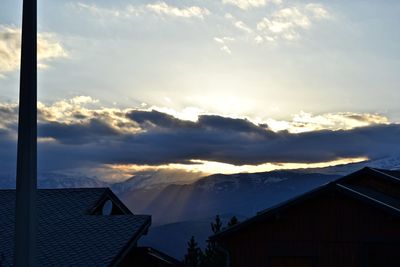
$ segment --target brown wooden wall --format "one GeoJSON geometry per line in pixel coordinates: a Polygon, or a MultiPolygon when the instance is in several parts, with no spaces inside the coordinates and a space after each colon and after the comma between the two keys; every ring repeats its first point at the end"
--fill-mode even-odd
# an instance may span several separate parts
{"type": "Polygon", "coordinates": [[[371,206],[339,192],[328,192],[291,208],[263,221],[258,221],[240,230],[218,240],[219,244],[231,251],[231,266],[286,266],[297,267],[305,266],[350,267],[379,266],[396,267],[400,266],[400,219],[376,207],[371,206]]]}

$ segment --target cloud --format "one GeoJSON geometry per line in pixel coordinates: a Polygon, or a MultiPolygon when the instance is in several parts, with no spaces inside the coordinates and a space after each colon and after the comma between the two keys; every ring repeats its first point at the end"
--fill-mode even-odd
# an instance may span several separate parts
{"type": "Polygon", "coordinates": [[[307,15],[303,14],[298,8],[292,7],[294,8],[285,8],[278,11],[273,14],[272,19],[265,18],[257,24],[257,29],[260,30],[268,29],[270,31],[274,33],[278,33],[290,30],[296,27],[307,28],[311,26],[311,22],[307,15]]]}
{"type": "MultiPolygon", "coordinates": [[[[268,124],[255,122],[244,118],[233,118],[207,114],[199,115],[197,120],[193,121],[184,120],[158,110],[143,110],[135,108],[122,109],[101,107],[97,101],[87,97],[78,97],[68,100],[63,100],[50,104],[39,103],[39,170],[54,170],[92,167],[97,168],[107,165],[142,165],[155,166],[173,164],[187,165],[196,162],[216,162],[240,165],[255,165],[269,163],[277,164],[286,163],[315,163],[331,161],[346,158],[356,158],[365,157],[373,159],[393,154],[400,153],[399,137],[400,133],[400,124],[391,124],[383,117],[377,114],[344,113],[313,115],[302,113],[294,117],[285,130],[278,131],[268,124]],[[290,127],[295,129],[308,128],[308,131],[289,132],[290,127]]],[[[16,104],[3,102],[0,106],[0,119],[2,123],[0,129],[0,159],[4,168],[12,165],[15,160],[17,112],[16,104]]]]}
{"type": "MultiPolygon", "coordinates": [[[[21,30],[22,29],[12,26],[8,26],[0,25],[0,75],[17,70],[19,68],[20,60],[21,30]]],[[[68,56],[67,53],[61,43],[54,34],[50,33],[38,33],[38,65],[40,68],[44,68],[48,67],[48,62],[60,58],[64,58],[68,56]]]]}
{"type": "Polygon", "coordinates": [[[264,42],[264,39],[259,35],[258,34],[255,38],[254,36],[254,40],[256,44],[259,44],[264,42]]]}
{"type": "Polygon", "coordinates": [[[70,124],[55,122],[43,123],[39,124],[40,132],[40,137],[45,138],[49,138],[46,140],[54,140],[60,143],[65,144],[70,144],[77,145],[91,143],[94,139],[97,142],[101,142],[101,141],[119,134],[118,130],[114,128],[104,120],[92,118],[87,121],[82,123],[74,123],[70,124]],[[75,137],[79,136],[79,138],[75,137]]]}
{"type": "Polygon", "coordinates": [[[57,101],[49,105],[39,102],[38,103],[38,114],[39,122],[44,124],[49,123],[58,123],[68,125],[76,125],[78,124],[89,125],[93,119],[102,121],[107,125],[118,132],[125,133],[133,133],[141,130],[136,124],[126,117],[126,113],[132,109],[126,109],[110,108],[98,107],[97,105],[100,101],[87,96],[77,96],[70,99],[65,99],[57,101]]]}
{"type": "Polygon", "coordinates": [[[219,49],[222,51],[227,54],[231,55],[232,53],[231,49],[226,45],[224,45],[219,49]]]}
{"type": "Polygon", "coordinates": [[[330,113],[315,115],[303,111],[298,114],[293,115],[292,121],[280,121],[272,119],[267,119],[266,122],[272,130],[277,131],[287,130],[292,133],[297,133],[322,130],[349,130],[357,127],[361,127],[380,124],[389,124],[389,121],[387,117],[378,114],[345,112],[337,113],[330,113]]]}
{"type": "Polygon", "coordinates": [[[322,4],[316,4],[312,3],[304,5],[292,6],[285,7],[282,3],[277,9],[260,20],[253,26],[236,17],[229,13],[224,16],[235,28],[240,30],[242,34],[245,33],[244,39],[242,38],[245,42],[252,41],[258,44],[269,42],[275,42],[280,40],[291,41],[299,39],[303,31],[308,30],[312,27],[312,25],[319,21],[329,19],[331,16],[322,4]]]}
{"type": "Polygon", "coordinates": [[[300,38],[300,30],[306,30],[310,28],[315,21],[328,18],[330,13],[320,4],[308,4],[302,7],[287,7],[276,11],[270,16],[265,17],[257,23],[257,30],[263,37],[270,41],[280,39],[289,40],[294,40],[300,38]]]}
{"type": "Polygon", "coordinates": [[[325,19],[330,17],[330,15],[328,11],[326,10],[322,4],[310,3],[305,6],[305,9],[310,12],[310,13],[314,18],[321,19],[325,19]]]}
{"type": "Polygon", "coordinates": [[[155,128],[171,129],[176,128],[190,128],[195,126],[194,122],[189,121],[181,120],[169,114],[168,114],[154,110],[150,111],[140,110],[132,110],[125,115],[140,126],[140,128],[147,130],[155,128]]]}
{"type": "Polygon", "coordinates": [[[221,51],[229,55],[233,54],[229,46],[229,43],[231,43],[235,41],[235,39],[231,37],[216,37],[215,36],[214,41],[219,44],[220,48],[221,51]]]}
{"type": "Polygon", "coordinates": [[[244,10],[266,6],[268,3],[279,4],[283,1],[281,0],[222,0],[223,5],[224,4],[228,4],[233,5],[239,8],[244,10]]]}
{"type": "Polygon", "coordinates": [[[86,11],[92,15],[95,16],[103,18],[117,17],[115,18],[123,17],[127,17],[134,14],[137,14],[138,11],[134,8],[127,8],[122,11],[114,8],[105,8],[92,4],[90,5],[79,2],[75,4],[75,8],[76,8],[80,11],[86,11]]]}
{"type": "MultiPolygon", "coordinates": [[[[228,35],[233,35],[236,40],[244,42],[253,42],[257,44],[275,42],[280,40],[291,41],[299,39],[304,31],[310,29],[317,21],[326,20],[332,16],[322,4],[313,3],[289,5],[281,0],[223,0],[218,3],[224,5],[232,5],[244,10],[248,10],[263,7],[273,3],[274,7],[264,11],[264,17],[258,17],[259,11],[251,19],[241,13],[237,14],[237,18],[230,13],[225,13],[224,17],[232,26],[236,31],[231,31],[228,35]]],[[[152,14],[156,16],[187,19],[192,18],[202,20],[209,16],[212,20],[222,15],[218,12],[212,13],[209,9],[204,6],[193,5],[189,6],[173,5],[164,1],[159,1],[148,4],[131,4],[124,7],[107,7],[90,4],[78,3],[73,6],[80,11],[85,11],[98,18],[103,19],[124,19],[152,14]]],[[[233,50],[226,40],[219,48],[223,52],[227,54],[232,54],[233,50]]],[[[227,31],[221,32],[226,27],[219,27],[218,28],[222,36],[227,35],[227,31]]],[[[224,7],[219,6],[223,10],[224,7]]]]}
{"type": "MultiPolygon", "coordinates": [[[[254,25],[251,23],[247,23],[240,18],[237,18],[230,13],[225,14],[224,18],[231,23],[234,28],[240,30],[241,33],[236,36],[236,39],[246,42],[253,42],[257,44],[276,42],[280,40],[288,41],[292,41],[300,39],[302,33],[312,27],[312,25],[319,21],[331,18],[331,16],[325,7],[321,4],[312,3],[300,5],[286,6],[282,3],[278,3],[280,4],[271,12],[266,11],[267,15],[262,18],[254,25]]],[[[249,8],[253,3],[253,6],[267,4],[263,1],[250,2],[246,1],[232,1],[234,2],[243,8],[249,8]]]]}
{"type": "Polygon", "coordinates": [[[0,103],[0,119],[1,117],[0,124],[0,131],[16,130],[15,126],[18,116],[17,118],[18,110],[18,105],[15,103],[0,103]]]}
{"type": "Polygon", "coordinates": [[[208,9],[197,6],[181,7],[174,6],[170,5],[165,2],[156,2],[156,3],[144,5],[134,5],[130,4],[122,8],[108,7],[103,7],[93,4],[89,5],[82,3],[78,3],[73,6],[80,11],[85,11],[96,17],[103,19],[116,18],[128,18],[135,17],[146,14],[151,13],[158,15],[165,16],[184,18],[198,18],[202,19],[206,16],[210,15],[211,13],[208,9]]]}
{"type": "Polygon", "coordinates": [[[210,11],[208,9],[199,7],[197,6],[193,6],[181,8],[173,6],[171,6],[164,2],[157,2],[159,3],[145,5],[148,10],[160,15],[165,15],[175,17],[191,18],[192,17],[201,18],[201,20],[205,16],[210,15],[210,11]]]}
{"type": "Polygon", "coordinates": [[[214,40],[215,41],[222,44],[225,44],[230,42],[234,42],[235,40],[235,38],[231,37],[215,37],[214,40]]]}
{"type": "Polygon", "coordinates": [[[235,27],[247,33],[251,33],[254,31],[242,21],[238,20],[240,21],[237,21],[234,23],[235,27]]]}

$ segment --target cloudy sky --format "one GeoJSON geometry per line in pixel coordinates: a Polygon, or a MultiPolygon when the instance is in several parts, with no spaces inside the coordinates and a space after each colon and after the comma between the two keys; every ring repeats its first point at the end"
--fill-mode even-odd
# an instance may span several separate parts
{"type": "MultiPolygon", "coordinates": [[[[389,156],[400,152],[400,129],[399,84],[400,54],[397,49],[400,39],[399,19],[400,5],[398,1],[360,1],[221,0],[109,1],[39,0],[39,7],[39,134],[39,169],[49,171],[78,170],[123,177],[142,170],[158,168],[213,172],[260,171],[286,167],[303,167],[342,163],[389,156]]],[[[1,160],[0,171],[14,169],[16,116],[18,92],[21,1],[2,0],[0,12],[0,112],[1,160]]]]}

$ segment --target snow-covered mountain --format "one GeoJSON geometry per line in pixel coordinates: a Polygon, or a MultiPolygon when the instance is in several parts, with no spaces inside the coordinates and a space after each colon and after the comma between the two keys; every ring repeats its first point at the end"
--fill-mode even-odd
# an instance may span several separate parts
{"type": "Polygon", "coordinates": [[[383,169],[394,170],[400,170],[400,155],[394,155],[396,156],[387,157],[379,159],[366,162],[365,164],[370,167],[383,169]]]}
{"type": "MultiPolygon", "coordinates": [[[[89,177],[83,174],[45,173],[38,173],[38,184],[40,188],[88,187],[110,187],[118,194],[123,194],[135,190],[144,189],[149,190],[153,189],[160,190],[172,184],[184,185],[199,181],[197,186],[206,190],[207,186],[211,190],[219,191],[230,190],[234,187],[246,186],[250,184],[256,185],[261,183],[265,184],[279,182],[288,177],[280,177],[282,176],[264,178],[262,174],[257,173],[251,174],[245,174],[246,182],[236,178],[244,176],[244,174],[223,175],[219,174],[209,176],[206,183],[202,178],[203,174],[198,172],[191,172],[176,170],[160,170],[156,171],[145,171],[139,172],[130,178],[122,182],[114,183],[108,183],[93,177],[89,177]]],[[[297,173],[316,173],[332,175],[345,175],[367,166],[384,169],[396,170],[400,170],[400,155],[394,155],[389,157],[357,163],[322,168],[304,169],[291,170],[290,172],[297,173]]],[[[15,188],[15,173],[0,173],[0,188],[15,188]]]]}
{"type": "Polygon", "coordinates": [[[173,170],[161,169],[163,170],[151,171],[144,171],[136,173],[130,178],[122,182],[116,183],[112,185],[112,189],[117,193],[127,192],[135,189],[144,188],[163,188],[171,184],[187,184],[197,180],[205,175],[200,172],[190,172],[179,170],[173,170]]]}
{"type": "MultiPolygon", "coordinates": [[[[39,173],[38,178],[38,188],[96,187],[111,187],[134,213],[151,214],[153,225],[147,237],[142,240],[143,245],[151,245],[180,259],[184,253],[187,241],[194,234],[199,242],[203,247],[210,232],[210,223],[216,214],[240,214],[241,218],[253,216],[257,212],[345,175],[367,166],[385,169],[400,169],[400,155],[359,163],[312,169],[302,169],[287,171],[278,171],[258,173],[244,173],[228,175],[218,174],[198,178],[202,174],[171,171],[141,172],[126,181],[112,184],[82,175],[69,175],[57,173],[39,173]],[[169,242],[158,242],[162,239],[169,242]]],[[[15,174],[7,173],[0,173],[0,188],[15,188],[15,174]]]]}
{"type": "Polygon", "coordinates": [[[338,165],[330,167],[318,168],[303,169],[293,170],[296,171],[306,173],[315,173],[334,174],[343,176],[358,170],[364,167],[369,167],[382,169],[395,170],[400,170],[400,155],[392,155],[392,156],[380,158],[381,159],[370,160],[357,163],[346,164],[342,165],[338,165]]]}
{"type": "Polygon", "coordinates": [[[147,236],[141,240],[141,244],[152,246],[181,260],[186,250],[188,239],[193,235],[200,246],[204,248],[206,240],[211,233],[210,224],[216,214],[223,214],[227,212],[237,214],[244,214],[239,218],[250,217],[257,212],[289,198],[293,197],[339,177],[350,173],[366,166],[385,169],[400,169],[400,155],[354,164],[341,165],[327,168],[246,174],[223,175],[219,174],[206,177],[189,185],[172,185],[160,190],[137,190],[123,195],[124,200],[134,211],[152,213],[154,223],[147,236]],[[156,225],[164,222],[168,223],[161,225],[156,225]],[[178,222],[168,222],[178,220],[178,222]]]}
{"type": "Polygon", "coordinates": [[[340,176],[311,173],[304,173],[284,171],[276,171],[263,173],[224,175],[219,174],[208,176],[188,185],[171,185],[164,188],[138,189],[121,195],[124,202],[130,207],[133,212],[152,214],[152,227],[146,237],[142,238],[140,244],[154,247],[181,260],[185,253],[188,241],[193,234],[201,247],[205,247],[207,238],[212,234],[210,224],[214,219],[215,215],[219,214],[226,222],[234,213],[241,221],[256,214],[257,212],[335,179],[340,176]]]}
{"type": "MultiPolygon", "coordinates": [[[[188,184],[198,181],[196,180],[202,181],[202,174],[200,173],[175,170],[159,170],[157,171],[145,171],[136,173],[135,175],[125,181],[113,184],[112,188],[115,192],[123,194],[123,193],[138,189],[145,189],[149,190],[154,189],[162,189],[172,184],[177,184],[181,185],[188,184]]],[[[358,163],[339,165],[330,167],[292,170],[289,172],[298,173],[316,173],[343,176],[367,166],[376,168],[387,169],[400,169],[400,155],[394,155],[396,156],[387,157],[375,160],[366,161],[358,163]]],[[[241,177],[245,174],[239,174],[227,175],[217,174],[209,176],[206,183],[204,181],[199,183],[197,187],[209,187],[213,190],[221,191],[230,188],[236,184],[236,186],[244,186],[243,181],[239,183],[237,177],[241,177]],[[218,183],[218,187],[214,185],[218,183]]],[[[269,177],[265,180],[262,174],[254,173],[252,174],[246,174],[246,179],[245,184],[250,183],[256,184],[261,183],[269,183],[278,182],[288,177],[269,177]]]]}
{"type": "Polygon", "coordinates": [[[120,197],[134,213],[151,214],[154,225],[190,220],[198,220],[214,216],[217,214],[224,214],[228,213],[241,214],[245,216],[252,216],[257,212],[267,207],[316,187],[339,177],[335,175],[329,175],[313,173],[303,173],[287,171],[273,171],[275,172],[253,173],[246,173],[230,175],[226,175],[218,174],[205,177],[191,184],[182,185],[174,184],[169,185],[163,188],[143,188],[121,193],[120,197]]]}
{"type": "MultiPolygon", "coordinates": [[[[95,187],[110,187],[111,184],[101,181],[95,178],[91,178],[86,176],[80,175],[69,175],[57,173],[38,173],[38,188],[77,188],[88,187],[86,188],[95,187]]],[[[15,173],[4,173],[0,175],[0,189],[10,189],[15,188],[15,173]]]]}

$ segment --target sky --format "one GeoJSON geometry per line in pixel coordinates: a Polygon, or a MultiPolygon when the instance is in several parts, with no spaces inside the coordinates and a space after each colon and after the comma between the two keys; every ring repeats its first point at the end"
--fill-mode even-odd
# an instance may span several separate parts
{"type": "MultiPolygon", "coordinates": [[[[399,1],[360,1],[221,0],[139,1],[120,0],[108,1],[38,0],[38,25],[39,171],[75,171],[112,179],[121,179],[146,170],[175,169],[200,173],[262,171],[283,168],[313,167],[375,159],[400,153],[400,111],[399,103],[400,31],[398,26],[399,1]]],[[[0,172],[14,169],[18,92],[21,1],[2,0],[0,12],[0,133],[1,137],[0,172]]]]}

